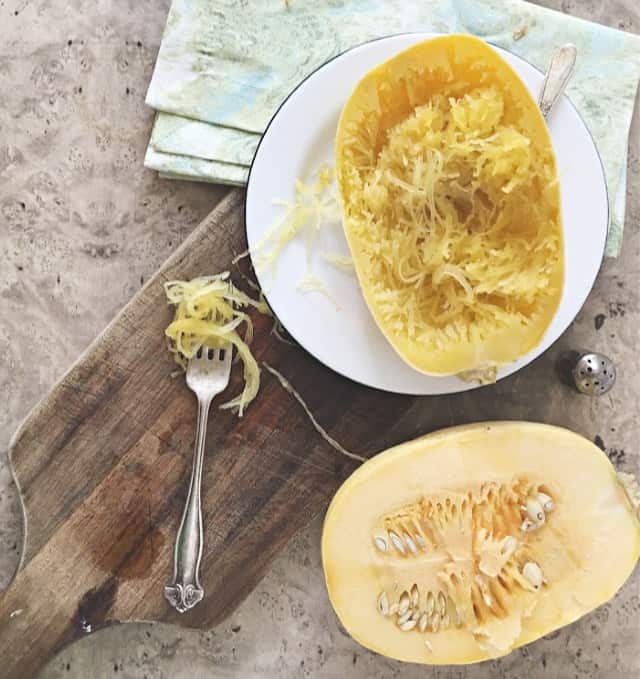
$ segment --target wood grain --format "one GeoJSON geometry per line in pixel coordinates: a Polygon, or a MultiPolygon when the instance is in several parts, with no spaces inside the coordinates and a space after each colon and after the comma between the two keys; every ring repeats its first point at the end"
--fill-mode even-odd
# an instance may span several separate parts
{"type": "MultiPolygon", "coordinates": [[[[318,436],[300,407],[265,370],[260,394],[241,420],[228,411],[211,411],[203,483],[205,543],[202,567],[205,601],[180,616],[163,599],[163,586],[171,575],[174,538],[186,493],[195,429],[196,402],[181,377],[172,377],[176,367],[165,349],[163,331],[172,316],[164,298],[163,283],[174,278],[188,278],[229,269],[234,256],[245,248],[241,191],[232,191],[124,309],[43,402],[37,406],[14,437],[9,455],[24,504],[26,525],[24,550],[18,574],[0,601],[0,674],[7,679],[32,677],[53,652],[82,635],[112,622],[131,620],[160,620],[188,626],[209,627],[226,617],[252,589],[289,538],[315,515],[357,463],[339,455],[318,436]]],[[[328,432],[353,451],[368,455],[415,432],[415,418],[408,416],[411,399],[373,391],[334,374],[300,349],[278,342],[271,333],[272,319],[257,316],[254,351],[259,361],[266,360],[290,378],[328,432]]],[[[240,391],[241,377],[235,369],[229,393],[240,391]]]]}

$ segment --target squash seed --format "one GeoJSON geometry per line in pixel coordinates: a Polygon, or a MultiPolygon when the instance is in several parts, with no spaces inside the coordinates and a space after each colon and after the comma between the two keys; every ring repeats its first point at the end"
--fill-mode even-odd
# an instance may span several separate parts
{"type": "Polygon", "coordinates": [[[380,595],[377,602],[379,612],[383,615],[387,617],[390,613],[390,609],[389,602],[386,592],[383,591],[380,595]]]}
{"type": "Polygon", "coordinates": [[[437,632],[439,630],[440,626],[440,616],[438,613],[434,613],[430,620],[431,626],[433,632],[437,632]]]}
{"type": "Polygon", "coordinates": [[[451,623],[451,619],[449,614],[446,614],[442,619],[442,624],[445,629],[449,628],[449,627],[451,623]]]}
{"type": "Polygon", "coordinates": [[[544,511],[541,503],[536,500],[529,500],[526,506],[526,510],[529,520],[535,523],[540,524],[544,523],[545,519],[544,511]]]}
{"type": "Polygon", "coordinates": [[[430,641],[428,639],[423,642],[431,654],[433,652],[433,648],[430,641]]]}
{"type": "Polygon", "coordinates": [[[416,626],[416,621],[414,620],[409,620],[400,625],[400,629],[403,631],[408,631],[412,629],[416,626]]]}
{"type": "Polygon", "coordinates": [[[529,519],[525,519],[522,524],[520,529],[524,532],[530,532],[537,529],[541,524],[534,522],[530,521],[529,519]]]}
{"type": "Polygon", "coordinates": [[[419,601],[419,590],[416,583],[415,585],[415,582],[411,589],[410,593],[411,603],[414,607],[418,605],[419,601]]]}
{"type": "Polygon", "coordinates": [[[416,540],[419,545],[423,550],[427,548],[427,543],[425,539],[420,535],[419,534],[416,536],[416,540]]]}
{"type": "Polygon", "coordinates": [[[374,541],[376,546],[380,551],[385,552],[387,551],[387,544],[385,539],[379,536],[375,536],[374,541]]]}
{"type": "Polygon", "coordinates": [[[389,613],[390,615],[394,615],[398,612],[399,606],[397,602],[396,602],[392,604],[389,609],[389,613]]]}
{"type": "Polygon", "coordinates": [[[542,584],[543,580],[542,572],[538,564],[534,562],[527,562],[523,567],[522,574],[529,582],[535,589],[539,589],[542,584]]]}
{"type": "Polygon", "coordinates": [[[428,620],[426,613],[423,612],[419,620],[418,626],[420,632],[424,632],[425,631],[427,626],[428,620]]]}
{"type": "Polygon", "coordinates": [[[508,535],[503,539],[500,550],[501,554],[505,555],[509,555],[517,549],[518,543],[517,539],[515,537],[508,535]]]}
{"type": "Polygon", "coordinates": [[[545,512],[551,512],[554,508],[554,503],[551,497],[543,493],[538,493],[537,497],[537,501],[541,504],[542,507],[545,512]]]}
{"type": "Polygon", "coordinates": [[[456,607],[450,595],[447,599],[447,608],[450,615],[452,623],[457,627],[461,624],[461,621],[456,607]]]}
{"type": "Polygon", "coordinates": [[[413,540],[407,533],[404,533],[404,539],[411,552],[414,554],[417,554],[417,548],[414,541],[413,540]]]}
{"type": "Polygon", "coordinates": [[[411,610],[407,610],[404,614],[399,615],[397,622],[398,626],[403,624],[411,619],[412,612],[411,610]]]}
{"type": "Polygon", "coordinates": [[[433,614],[435,607],[435,598],[432,592],[429,592],[427,596],[426,607],[426,612],[429,617],[433,614]]]}
{"type": "Polygon", "coordinates": [[[389,537],[394,546],[401,554],[405,554],[405,548],[403,543],[399,536],[393,532],[389,530],[389,537]]]}
{"type": "Polygon", "coordinates": [[[409,610],[410,602],[410,598],[408,592],[404,591],[401,596],[399,602],[399,606],[398,611],[399,615],[403,615],[409,610]]]}
{"type": "Polygon", "coordinates": [[[417,621],[420,617],[421,613],[420,610],[416,609],[413,610],[413,611],[410,619],[415,620],[417,621]]]}
{"type": "Polygon", "coordinates": [[[438,609],[440,616],[444,616],[446,612],[446,599],[443,593],[440,591],[438,594],[438,609]]]}

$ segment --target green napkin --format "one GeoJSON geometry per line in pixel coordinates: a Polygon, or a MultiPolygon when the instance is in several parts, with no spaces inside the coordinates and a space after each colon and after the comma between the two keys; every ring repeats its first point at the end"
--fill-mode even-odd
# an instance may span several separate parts
{"type": "Polygon", "coordinates": [[[520,0],[431,0],[427,3],[402,0],[245,0],[173,0],[146,103],[159,111],[144,165],[176,177],[237,184],[246,180],[247,169],[260,136],[279,104],[302,79],[328,59],[353,46],[379,36],[411,31],[470,32],[518,54],[541,69],[545,69],[555,48],[569,41],[578,47],[578,66],[567,92],[589,126],[603,160],[609,192],[611,221],[606,254],[617,255],[620,249],[624,219],[628,135],[640,71],[640,37],[572,17],[520,0]]]}
{"type": "Polygon", "coordinates": [[[177,154],[156,152],[150,144],[146,152],[144,162],[145,167],[158,171],[167,178],[182,179],[188,179],[240,186],[246,184],[249,168],[244,165],[223,162],[177,154]]]}
{"type": "Polygon", "coordinates": [[[250,165],[261,135],[240,130],[164,113],[158,113],[151,135],[150,146],[157,151],[237,164],[250,165]]]}

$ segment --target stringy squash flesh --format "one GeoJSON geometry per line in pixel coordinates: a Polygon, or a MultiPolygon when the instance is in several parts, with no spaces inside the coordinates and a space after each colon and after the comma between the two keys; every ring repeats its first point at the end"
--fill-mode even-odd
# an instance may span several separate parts
{"type": "Polygon", "coordinates": [[[606,455],[591,442],[567,430],[546,425],[521,422],[500,422],[469,425],[441,431],[383,452],[362,465],[339,489],[326,514],[322,539],[322,561],[330,600],[343,626],[362,645],[384,655],[405,661],[429,664],[464,664],[501,656],[575,620],[610,599],[629,577],[640,555],[640,523],[634,503],[640,499],[639,487],[626,477],[618,478],[606,455]]]}
{"type": "Polygon", "coordinates": [[[345,230],[364,297],[378,325],[402,358],[417,369],[430,374],[451,374],[494,367],[516,360],[538,345],[558,306],[564,279],[558,179],[550,138],[542,115],[522,81],[496,51],[475,37],[455,35],[431,39],[408,49],[370,72],[357,86],[343,109],[336,138],[336,168],[345,230]]]}
{"type": "Polygon", "coordinates": [[[258,393],[260,382],[260,369],[249,347],[253,337],[253,324],[251,318],[243,309],[252,307],[264,314],[270,314],[267,304],[262,298],[255,300],[236,287],[230,279],[228,272],[196,278],[190,281],[170,281],[164,284],[168,303],[175,306],[174,318],[165,331],[170,350],[178,364],[186,370],[189,360],[202,348],[218,349],[230,346],[236,350],[236,358],[242,360],[245,384],[242,393],[220,407],[236,410],[241,417],[245,409],[258,393]],[[239,333],[239,329],[243,324],[245,328],[243,337],[239,333]]]}

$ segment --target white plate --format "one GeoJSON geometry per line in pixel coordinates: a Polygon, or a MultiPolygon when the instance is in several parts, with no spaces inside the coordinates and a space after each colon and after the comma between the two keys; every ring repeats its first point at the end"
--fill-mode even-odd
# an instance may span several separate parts
{"type": "MultiPolygon", "coordinates": [[[[313,271],[339,304],[340,308],[320,293],[303,293],[295,287],[305,275],[305,245],[302,239],[296,239],[288,245],[279,258],[275,277],[257,274],[272,309],[292,337],[317,359],[340,374],[366,385],[393,392],[423,395],[447,394],[475,388],[479,385],[465,383],[454,376],[438,377],[424,375],[405,364],[391,347],[374,322],[364,302],[354,273],[343,271],[314,254],[313,271]]],[[[248,244],[251,251],[275,219],[282,214],[282,208],[274,204],[274,199],[293,200],[295,179],[309,179],[324,162],[334,166],[334,139],[341,109],[357,83],[369,70],[410,46],[434,34],[415,33],[387,37],[353,48],[320,67],[295,89],[273,117],[258,147],[249,175],[245,211],[248,244]]],[[[567,98],[563,96],[548,119],[560,177],[565,250],[565,284],[559,308],[541,343],[531,353],[499,370],[498,380],[526,365],[550,346],[571,323],[582,306],[595,281],[603,256],[608,224],[608,203],[602,165],[592,138],[581,117],[567,98]]],[[[536,68],[509,52],[495,48],[520,76],[536,100],[544,77],[536,68]]],[[[317,252],[349,252],[341,228],[323,229],[317,252]]]]}

